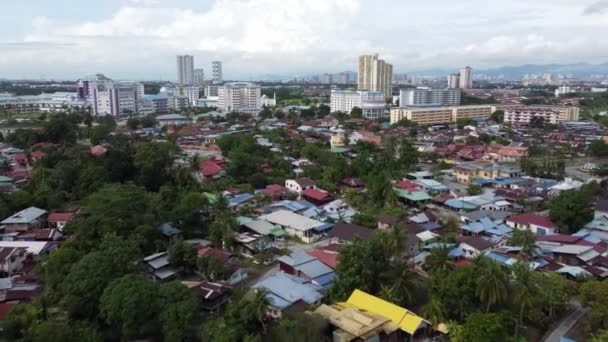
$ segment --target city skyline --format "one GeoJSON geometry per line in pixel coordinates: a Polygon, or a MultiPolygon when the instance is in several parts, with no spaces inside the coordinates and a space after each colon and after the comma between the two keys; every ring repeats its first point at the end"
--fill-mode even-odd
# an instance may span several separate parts
{"type": "Polygon", "coordinates": [[[189,1],[141,0],[112,0],[101,3],[84,4],[71,0],[59,0],[53,4],[34,0],[3,4],[3,21],[6,28],[0,34],[0,46],[4,50],[0,60],[0,78],[45,78],[73,79],[82,75],[103,72],[120,79],[172,79],[175,55],[192,54],[200,65],[210,65],[213,60],[222,60],[227,67],[224,78],[249,80],[270,74],[302,75],[356,69],[357,55],[377,53],[393,64],[396,73],[438,68],[455,68],[468,64],[479,70],[508,65],[559,63],[606,63],[604,56],[608,55],[608,42],[594,39],[598,32],[608,28],[608,1],[584,0],[575,3],[567,0],[499,3],[488,8],[479,0],[448,7],[444,0],[434,0],[426,5],[385,0],[373,4],[357,0],[313,1],[304,5],[294,0],[189,1]],[[363,28],[356,25],[363,18],[384,23],[379,27],[363,28]],[[402,44],[397,37],[408,36],[408,44],[402,44]],[[408,13],[408,20],[402,20],[402,13],[408,13]],[[70,11],[58,10],[69,7],[70,11]],[[437,26],[436,21],[446,25],[437,26]]]}

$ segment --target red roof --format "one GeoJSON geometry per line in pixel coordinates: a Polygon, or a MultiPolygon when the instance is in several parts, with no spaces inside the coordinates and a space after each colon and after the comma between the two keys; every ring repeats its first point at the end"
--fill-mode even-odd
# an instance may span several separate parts
{"type": "Polygon", "coordinates": [[[307,254],[314,257],[329,267],[335,270],[336,269],[338,253],[334,252],[319,250],[309,250],[311,251],[307,251],[307,254]]]}
{"type": "Polygon", "coordinates": [[[100,145],[96,145],[96,146],[91,147],[90,152],[93,156],[99,157],[104,155],[106,154],[108,150],[104,147],[100,145]]]}
{"type": "Polygon", "coordinates": [[[224,263],[228,261],[228,259],[233,255],[221,249],[212,247],[203,247],[198,249],[197,253],[199,257],[212,256],[216,257],[223,261],[224,263]]]}
{"type": "Polygon", "coordinates": [[[540,215],[532,214],[526,213],[528,214],[523,214],[507,218],[507,222],[512,222],[523,225],[528,225],[532,224],[538,226],[546,228],[555,228],[556,226],[549,217],[540,215]]]}
{"type": "Polygon", "coordinates": [[[47,153],[46,153],[42,151],[34,151],[30,153],[30,157],[33,159],[38,159],[43,158],[47,156],[47,153]]]}
{"type": "Polygon", "coordinates": [[[17,154],[12,157],[14,161],[18,162],[21,161],[25,161],[26,159],[26,155],[24,154],[17,154]]]}
{"type": "Polygon", "coordinates": [[[560,234],[553,234],[549,235],[538,235],[534,237],[538,241],[555,242],[560,243],[573,244],[580,240],[582,238],[576,236],[560,234]]]}
{"type": "Polygon", "coordinates": [[[420,191],[421,187],[417,184],[409,180],[404,180],[394,183],[394,187],[412,192],[420,191]]]}
{"type": "Polygon", "coordinates": [[[12,309],[13,307],[17,305],[17,303],[0,303],[0,320],[5,320],[8,314],[12,309]]]}
{"type": "Polygon", "coordinates": [[[448,200],[455,198],[453,195],[448,194],[444,194],[438,196],[433,199],[434,202],[442,204],[448,200]]]}
{"type": "Polygon", "coordinates": [[[211,160],[206,160],[208,161],[201,162],[199,165],[200,171],[203,175],[205,177],[211,177],[219,174],[223,171],[223,167],[219,166],[217,161],[211,160]]]}
{"type": "Polygon", "coordinates": [[[71,220],[75,214],[74,212],[53,212],[49,214],[47,221],[50,222],[54,223],[61,222],[67,222],[71,220]]]}
{"type": "Polygon", "coordinates": [[[462,267],[470,265],[472,263],[469,260],[465,259],[460,259],[453,262],[456,267],[462,267]]]}
{"type": "Polygon", "coordinates": [[[39,241],[48,241],[53,240],[56,230],[54,229],[46,228],[44,229],[39,229],[35,231],[35,239],[39,241]]]}
{"type": "Polygon", "coordinates": [[[260,192],[263,195],[269,196],[273,197],[282,195],[287,194],[287,188],[283,186],[276,184],[270,184],[272,185],[268,185],[265,189],[260,192]]]}
{"type": "Polygon", "coordinates": [[[327,192],[315,189],[308,189],[304,190],[303,195],[314,200],[321,201],[327,200],[332,196],[327,192]]]}

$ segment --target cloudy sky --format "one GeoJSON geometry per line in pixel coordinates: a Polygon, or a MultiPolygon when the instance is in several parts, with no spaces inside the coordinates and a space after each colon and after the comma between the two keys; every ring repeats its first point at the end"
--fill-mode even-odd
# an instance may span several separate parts
{"type": "Polygon", "coordinates": [[[3,2],[0,14],[0,78],[71,78],[101,72],[118,79],[175,79],[175,54],[191,54],[195,56],[195,66],[210,69],[210,60],[223,60],[225,78],[246,80],[269,74],[293,75],[356,70],[357,55],[376,52],[393,64],[397,73],[435,68],[455,68],[466,64],[479,68],[536,63],[608,62],[608,0],[516,0],[498,1],[476,0],[459,1],[449,0],[108,0],[101,1],[72,0],[21,0],[3,2]]]}

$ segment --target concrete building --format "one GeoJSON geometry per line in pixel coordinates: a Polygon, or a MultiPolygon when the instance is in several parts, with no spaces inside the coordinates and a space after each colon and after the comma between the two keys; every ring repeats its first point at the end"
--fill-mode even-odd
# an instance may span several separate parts
{"type": "Polygon", "coordinates": [[[401,107],[416,106],[456,106],[460,105],[461,95],[461,91],[458,89],[437,89],[420,88],[416,89],[404,89],[400,90],[399,104],[401,107]]]}
{"type": "Polygon", "coordinates": [[[93,94],[95,89],[99,86],[106,86],[114,82],[111,79],[102,74],[97,74],[93,76],[86,77],[77,81],[77,93],[80,99],[86,101],[91,105],[94,103],[93,94]]]}
{"type": "Polygon", "coordinates": [[[203,86],[204,84],[204,69],[200,68],[198,69],[194,69],[194,75],[193,84],[199,86],[203,86]]]}
{"type": "Polygon", "coordinates": [[[471,67],[470,66],[466,66],[460,70],[460,88],[463,89],[469,89],[473,88],[473,72],[471,67]]]}
{"type": "Polygon", "coordinates": [[[358,89],[366,89],[377,92],[382,92],[386,98],[392,97],[393,66],[383,60],[378,58],[378,54],[372,55],[363,55],[359,57],[358,76],[358,89]]]}
{"type": "Polygon", "coordinates": [[[182,85],[187,84],[192,84],[194,80],[194,61],[193,56],[189,55],[179,55],[176,57],[177,65],[177,82],[182,85]]]}
{"type": "Polygon", "coordinates": [[[4,109],[9,110],[14,113],[24,113],[36,111],[45,112],[62,112],[70,109],[83,110],[90,107],[86,100],[80,98],[79,93],[61,92],[49,93],[37,95],[28,95],[18,96],[12,95],[0,96],[0,109],[4,109]]]}
{"type": "Polygon", "coordinates": [[[215,85],[207,85],[205,88],[204,92],[204,96],[207,97],[217,97],[219,96],[218,93],[219,86],[215,85]]]}
{"type": "Polygon", "coordinates": [[[333,76],[330,74],[324,74],[323,77],[323,84],[332,84],[333,80],[333,76]]]}
{"type": "Polygon", "coordinates": [[[460,88],[460,74],[458,73],[453,73],[455,74],[450,74],[448,77],[448,88],[451,89],[456,89],[460,88]]]}
{"type": "Polygon", "coordinates": [[[164,114],[176,111],[180,111],[190,106],[188,97],[179,95],[169,95],[165,93],[154,95],[145,95],[139,102],[139,113],[144,115],[153,114],[164,114]]]}
{"type": "Polygon", "coordinates": [[[226,84],[218,89],[218,110],[226,112],[230,112],[234,111],[248,113],[257,115],[261,109],[261,86],[248,82],[232,82],[226,84]]]}
{"type": "Polygon", "coordinates": [[[384,93],[376,91],[360,90],[354,90],[350,89],[344,90],[334,89],[331,91],[330,104],[330,112],[341,112],[349,114],[354,107],[362,108],[363,118],[374,119],[382,117],[386,106],[384,93]]]}
{"type": "Polygon", "coordinates": [[[481,118],[486,119],[490,117],[494,110],[494,107],[487,105],[472,105],[470,106],[434,107],[417,107],[395,108],[391,109],[390,116],[390,123],[395,124],[404,119],[417,122],[418,124],[425,125],[455,123],[458,119],[469,118],[481,118]]]}
{"type": "Polygon", "coordinates": [[[212,64],[212,79],[213,83],[219,83],[223,82],[223,77],[222,62],[220,61],[213,61],[212,64]]]}
{"type": "Polygon", "coordinates": [[[515,123],[528,124],[532,116],[542,116],[545,123],[557,124],[564,121],[575,121],[579,120],[580,112],[580,108],[575,106],[562,106],[540,105],[525,106],[517,105],[504,105],[502,106],[494,106],[492,110],[503,110],[505,113],[505,121],[509,121],[515,123]]]}
{"type": "Polygon", "coordinates": [[[141,83],[133,82],[115,82],[95,87],[93,94],[93,113],[96,115],[105,115],[118,116],[139,113],[139,100],[143,95],[143,86],[141,83]]]}
{"type": "Polygon", "coordinates": [[[260,98],[262,108],[263,107],[272,107],[276,106],[276,92],[273,97],[274,98],[269,98],[268,96],[264,95],[262,95],[261,100],[260,98]]]}

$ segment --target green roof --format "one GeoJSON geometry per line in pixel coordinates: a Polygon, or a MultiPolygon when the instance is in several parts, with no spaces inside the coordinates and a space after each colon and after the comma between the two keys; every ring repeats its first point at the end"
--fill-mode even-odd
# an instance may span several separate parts
{"type": "Polygon", "coordinates": [[[393,189],[397,195],[397,196],[414,202],[421,201],[431,200],[432,199],[426,192],[422,191],[411,192],[404,190],[396,188],[393,188],[393,189]]]}
{"type": "Polygon", "coordinates": [[[273,235],[275,237],[283,237],[285,235],[285,231],[283,229],[276,227],[278,228],[275,228],[270,231],[270,235],[273,235]]]}
{"type": "Polygon", "coordinates": [[[349,151],[349,149],[347,148],[340,147],[330,148],[330,152],[338,154],[345,153],[349,151]]]}
{"type": "Polygon", "coordinates": [[[211,193],[207,192],[203,192],[202,195],[208,200],[210,204],[214,204],[218,202],[219,198],[220,197],[216,194],[211,193]]]}
{"type": "Polygon", "coordinates": [[[249,217],[243,216],[238,216],[236,219],[237,224],[239,225],[243,225],[249,222],[253,221],[253,219],[249,217]]]}
{"type": "Polygon", "coordinates": [[[13,182],[13,178],[8,177],[4,176],[0,176],[0,183],[11,183],[13,182]]]}

